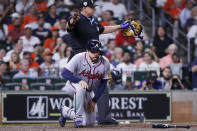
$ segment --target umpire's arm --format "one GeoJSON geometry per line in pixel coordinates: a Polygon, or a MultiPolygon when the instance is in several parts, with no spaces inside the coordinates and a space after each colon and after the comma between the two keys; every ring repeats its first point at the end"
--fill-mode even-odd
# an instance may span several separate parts
{"type": "Polygon", "coordinates": [[[111,33],[120,29],[124,29],[128,27],[129,25],[130,27],[130,23],[126,21],[120,24],[121,25],[108,26],[104,26],[104,31],[102,32],[103,34],[107,33],[111,33]]]}
{"type": "Polygon", "coordinates": [[[120,29],[121,29],[121,26],[119,25],[115,25],[113,26],[104,26],[104,30],[102,34],[111,33],[120,29]]]}

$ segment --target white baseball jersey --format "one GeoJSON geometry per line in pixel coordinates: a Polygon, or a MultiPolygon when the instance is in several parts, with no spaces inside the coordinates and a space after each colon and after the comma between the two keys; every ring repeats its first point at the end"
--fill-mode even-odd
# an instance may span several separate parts
{"type": "Polygon", "coordinates": [[[82,52],[84,53],[80,53],[74,56],[70,61],[65,67],[67,69],[74,74],[74,75],[83,80],[86,81],[89,86],[90,90],[91,89],[94,87],[98,87],[99,84],[100,86],[100,81],[103,79],[109,79],[110,75],[110,64],[108,60],[103,56],[100,56],[99,61],[95,64],[92,63],[89,57],[87,52],[82,52]]]}
{"type": "Polygon", "coordinates": [[[110,64],[108,60],[103,56],[100,56],[98,62],[94,64],[91,61],[87,52],[83,52],[76,55],[71,59],[65,67],[68,70],[73,73],[73,75],[85,81],[86,81],[89,86],[90,92],[85,90],[79,83],[75,83],[68,81],[65,86],[62,90],[65,91],[74,98],[73,103],[74,108],[69,108],[65,106],[63,107],[63,111],[62,113],[64,117],[68,117],[72,119],[74,119],[74,121],[82,121],[84,126],[89,126],[94,125],[96,119],[96,115],[95,110],[93,113],[89,114],[86,112],[85,107],[87,108],[87,104],[94,96],[93,88],[97,88],[100,84],[102,79],[110,79],[111,75],[110,74],[110,64]]]}

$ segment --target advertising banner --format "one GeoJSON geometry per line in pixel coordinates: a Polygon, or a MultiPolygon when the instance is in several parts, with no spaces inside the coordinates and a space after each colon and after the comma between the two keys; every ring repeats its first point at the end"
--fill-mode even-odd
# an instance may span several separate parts
{"type": "MultiPolygon", "coordinates": [[[[59,108],[60,110],[61,105],[65,105],[72,108],[73,104],[73,99],[64,92],[42,92],[33,91],[29,92],[2,92],[2,122],[5,123],[44,123],[57,122],[60,115],[59,108]]],[[[118,120],[125,120],[138,121],[142,116],[148,121],[171,121],[171,92],[110,92],[110,99],[109,103],[111,108],[111,112],[112,116],[118,120]]]]}

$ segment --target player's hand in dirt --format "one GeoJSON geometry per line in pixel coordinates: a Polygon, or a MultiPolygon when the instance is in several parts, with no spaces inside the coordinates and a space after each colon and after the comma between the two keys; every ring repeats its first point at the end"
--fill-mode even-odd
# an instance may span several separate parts
{"type": "Polygon", "coordinates": [[[89,114],[93,112],[94,112],[95,108],[95,102],[92,100],[91,100],[88,102],[87,111],[89,114]]]}
{"type": "Polygon", "coordinates": [[[82,79],[79,83],[84,89],[88,89],[89,87],[87,83],[83,80],[82,79]]]}

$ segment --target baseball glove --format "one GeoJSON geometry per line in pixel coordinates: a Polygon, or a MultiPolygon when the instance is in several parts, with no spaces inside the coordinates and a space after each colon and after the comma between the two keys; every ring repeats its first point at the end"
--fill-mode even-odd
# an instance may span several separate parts
{"type": "Polygon", "coordinates": [[[142,32],[143,28],[142,25],[141,25],[138,23],[134,21],[127,21],[129,22],[129,26],[123,29],[122,28],[122,32],[125,37],[137,37],[141,39],[143,39],[142,32]]]}

